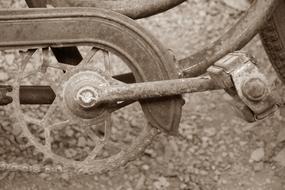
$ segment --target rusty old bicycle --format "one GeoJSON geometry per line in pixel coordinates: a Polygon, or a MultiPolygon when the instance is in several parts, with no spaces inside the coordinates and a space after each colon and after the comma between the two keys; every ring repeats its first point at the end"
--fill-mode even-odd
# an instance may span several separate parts
{"type": "MultiPolygon", "coordinates": [[[[254,60],[250,55],[238,51],[250,41],[257,33],[261,34],[264,45],[272,64],[281,80],[285,81],[285,23],[284,16],[285,2],[281,0],[256,0],[235,25],[217,40],[194,54],[177,61],[174,55],[147,31],[133,20],[160,13],[177,6],[186,0],[129,1],[95,0],[25,0],[29,8],[0,10],[0,50],[5,51],[17,50],[20,62],[15,73],[16,79],[9,84],[0,84],[0,106],[12,105],[14,111],[13,116],[18,123],[13,127],[19,130],[18,139],[26,139],[25,147],[35,147],[35,151],[41,154],[43,164],[33,165],[1,162],[0,169],[38,173],[43,172],[69,172],[79,174],[91,174],[109,171],[124,165],[138,156],[160,132],[175,136],[178,130],[184,101],[181,94],[216,90],[225,90],[233,99],[240,116],[248,122],[252,122],[263,119],[271,115],[282,105],[271,92],[267,79],[259,70],[254,60]],[[81,126],[78,133],[85,132],[89,142],[82,146],[83,150],[80,155],[68,156],[62,153],[67,145],[56,145],[53,131],[72,126],[81,126]],[[115,137],[112,133],[124,133],[125,127],[114,126],[114,116],[123,117],[116,111],[137,103],[146,119],[135,130],[135,134],[131,140],[119,135],[115,137]],[[29,112],[36,111],[29,106],[44,105],[42,117],[37,117],[29,112]],[[116,68],[112,68],[113,63],[121,63],[116,68]],[[53,164],[44,164],[48,159],[53,164]],[[124,70],[118,74],[113,70],[124,70]],[[56,80],[50,78],[56,73],[56,80]],[[40,57],[40,61],[35,61],[35,57],[40,57]],[[41,129],[37,135],[35,128],[41,129]]],[[[138,112],[135,108],[132,112],[138,112]]]]}

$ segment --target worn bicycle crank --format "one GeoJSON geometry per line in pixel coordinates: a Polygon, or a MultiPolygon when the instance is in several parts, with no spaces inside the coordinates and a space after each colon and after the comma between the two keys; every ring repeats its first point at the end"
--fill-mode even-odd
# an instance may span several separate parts
{"type": "MultiPolygon", "coordinates": [[[[111,61],[109,56],[115,56],[130,70],[137,82],[164,80],[178,77],[173,58],[156,40],[129,18],[110,11],[96,9],[81,11],[77,9],[59,9],[55,10],[43,9],[41,10],[27,10],[15,11],[11,14],[7,11],[0,12],[0,27],[1,33],[0,46],[1,50],[10,49],[28,49],[21,53],[22,61],[18,68],[16,79],[12,85],[13,91],[8,94],[12,97],[15,111],[14,115],[22,132],[22,137],[26,137],[28,141],[27,146],[34,146],[37,152],[43,153],[43,161],[51,160],[56,165],[52,171],[63,171],[88,174],[108,171],[123,165],[137,157],[159,132],[158,128],[170,131],[176,131],[179,123],[182,103],[180,97],[170,97],[140,102],[145,118],[144,122],[140,122],[141,126],[136,126],[136,132],[124,125],[127,123],[116,119],[125,117],[116,111],[135,102],[122,102],[101,104],[95,107],[98,96],[102,96],[102,89],[118,85],[123,82],[113,78],[113,70],[121,68],[121,65],[110,68],[118,63],[111,61]],[[27,84],[32,83],[29,88],[46,86],[51,88],[55,96],[53,103],[45,110],[43,116],[39,117],[32,112],[37,110],[21,105],[21,87],[27,84]],[[89,51],[79,65],[57,63],[50,59],[49,47],[57,47],[57,43],[64,47],[84,45],[89,47],[89,51]],[[70,149],[70,145],[59,142],[55,142],[57,138],[55,134],[61,134],[61,129],[74,127],[77,131],[73,138],[80,138],[85,134],[88,143],[80,149],[81,154],[72,156],[64,155],[65,149],[70,149]],[[35,65],[33,56],[37,56],[42,55],[43,59],[35,65]],[[133,133],[127,136],[129,139],[124,139],[126,133],[133,133]],[[8,15],[14,15],[11,19],[8,15]]],[[[22,171],[28,170],[25,165],[9,165],[1,164],[0,168],[15,168],[22,171]]],[[[40,166],[30,166],[30,171],[50,171],[52,167],[40,166]]],[[[131,108],[131,112],[138,113],[138,109],[131,108]]],[[[74,139],[68,139],[74,143],[74,139]]]]}

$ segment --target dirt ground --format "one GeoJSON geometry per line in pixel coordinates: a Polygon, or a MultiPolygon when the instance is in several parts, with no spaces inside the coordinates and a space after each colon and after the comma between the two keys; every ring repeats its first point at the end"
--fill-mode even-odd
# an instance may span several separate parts
{"type": "MultiPolygon", "coordinates": [[[[104,175],[86,176],[71,178],[64,176],[55,179],[42,175],[13,174],[5,175],[0,183],[0,189],[15,190],[76,190],[133,190],[171,190],[176,189],[189,190],[285,190],[285,129],[285,110],[280,111],[272,117],[253,124],[249,124],[236,117],[231,107],[228,103],[229,96],[222,91],[195,94],[185,95],[186,104],[183,108],[183,115],[180,127],[180,137],[170,137],[166,135],[160,135],[145,152],[140,158],[130,163],[126,167],[104,175]]],[[[190,0],[171,11],[146,19],[137,21],[141,24],[177,55],[177,59],[182,58],[196,51],[201,47],[209,43],[219,36],[238,19],[241,13],[228,7],[220,1],[212,0],[190,0]]],[[[244,49],[254,55],[261,69],[280,90],[281,86],[276,78],[258,36],[244,49]]],[[[5,128],[11,126],[13,122],[5,119],[0,125],[5,128]]],[[[5,1],[1,1],[2,7],[19,6],[5,1]]],[[[0,108],[1,116],[5,114],[5,108],[0,108]]],[[[5,154],[1,152],[1,158],[5,154]]]]}

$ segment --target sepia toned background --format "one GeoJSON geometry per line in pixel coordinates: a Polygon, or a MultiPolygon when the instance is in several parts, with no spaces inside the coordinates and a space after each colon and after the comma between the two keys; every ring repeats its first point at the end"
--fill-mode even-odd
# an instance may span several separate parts
{"type": "MultiPolygon", "coordinates": [[[[186,104],[183,109],[183,116],[180,128],[181,137],[169,137],[165,135],[160,135],[138,160],[130,163],[127,167],[104,175],[86,176],[71,178],[66,175],[55,177],[44,174],[37,176],[28,174],[0,172],[0,189],[38,190],[71,190],[75,189],[82,190],[164,190],[182,189],[198,190],[285,190],[285,113],[283,109],[273,117],[254,124],[249,124],[237,118],[228,103],[230,97],[222,91],[218,92],[209,92],[198,94],[185,95],[186,104]]],[[[137,21],[162,42],[165,46],[175,52],[178,59],[190,54],[217,38],[239,18],[242,12],[229,6],[220,0],[190,0],[178,7],[165,13],[149,18],[137,21]]],[[[17,145],[10,142],[13,135],[10,130],[14,122],[7,116],[8,110],[4,107],[0,107],[0,159],[7,159],[18,160],[20,152],[16,153],[17,145]]],[[[269,78],[273,84],[272,88],[277,89],[279,94],[284,95],[281,84],[276,78],[258,36],[244,49],[254,55],[261,69],[269,78]]],[[[8,71],[15,61],[18,61],[13,54],[2,52],[0,58],[0,81],[8,80],[13,77],[8,71]]],[[[25,3],[21,0],[0,0],[1,8],[14,8],[25,7],[25,3]]],[[[25,156],[21,161],[32,162],[33,157],[25,156]]]]}

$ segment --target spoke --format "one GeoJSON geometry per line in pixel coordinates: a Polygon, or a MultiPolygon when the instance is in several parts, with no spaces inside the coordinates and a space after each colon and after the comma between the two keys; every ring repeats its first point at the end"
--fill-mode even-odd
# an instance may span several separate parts
{"type": "Polygon", "coordinates": [[[50,60],[49,59],[49,48],[43,48],[42,51],[43,55],[42,58],[42,62],[41,69],[40,69],[42,73],[46,73],[50,60]]]}
{"type": "Polygon", "coordinates": [[[88,135],[94,143],[95,145],[100,143],[102,140],[100,140],[100,138],[96,135],[94,131],[92,131],[89,127],[87,130],[88,135]]]}
{"type": "Polygon", "coordinates": [[[61,70],[64,71],[68,71],[74,68],[74,66],[67,65],[63,63],[56,63],[58,64],[53,63],[49,63],[48,66],[48,67],[61,70]]]}
{"type": "MultiPolygon", "coordinates": [[[[100,140],[98,136],[96,135],[91,135],[90,137],[95,143],[95,147],[94,149],[89,155],[86,159],[85,162],[88,162],[95,159],[107,143],[110,138],[111,134],[111,123],[110,118],[106,120],[105,121],[105,135],[103,140],[100,140]]],[[[89,135],[93,133],[94,134],[89,128],[88,133],[89,131],[89,135]]]]}
{"type": "Polygon", "coordinates": [[[89,137],[90,137],[95,144],[95,148],[93,150],[86,159],[85,162],[88,162],[95,159],[98,155],[99,153],[104,147],[106,143],[104,140],[100,140],[100,138],[89,129],[88,132],[89,137]]]}
{"type": "Polygon", "coordinates": [[[21,76],[21,77],[18,78],[21,79],[22,79],[22,77],[23,74],[26,67],[31,58],[37,50],[35,49],[31,49],[33,50],[29,50],[26,52],[21,52],[22,56],[24,57],[22,62],[21,63],[21,64],[18,71],[19,76],[21,76]]]}
{"type": "Polygon", "coordinates": [[[102,50],[104,58],[104,60],[105,72],[107,72],[111,77],[113,72],[111,63],[110,58],[110,53],[108,51],[102,50]]]}
{"type": "Polygon", "coordinates": [[[48,84],[47,85],[51,87],[51,88],[54,92],[55,93],[57,98],[59,98],[59,94],[58,89],[59,91],[59,85],[56,85],[55,82],[50,79],[48,75],[47,77],[47,73],[45,73],[44,77],[46,80],[48,84]]]}
{"type": "Polygon", "coordinates": [[[37,70],[30,71],[24,74],[24,77],[23,75],[22,79],[27,78],[33,75],[35,75],[41,70],[39,69],[35,69],[37,70]]]}
{"type": "Polygon", "coordinates": [[[52,119],[53,114],[57,113],[56,112],[57,107],[58,105],[59,99],[57,96],[53,103],[49,108],[46,114],[42,120],[41,123],[45,128],[47,126],[50,119],[52,119]]]}
{"type": "Polygon", "coordinates": [[[40,126],[41,124],[41,120],[33,118],[27,115],[25,115],[24,118],[26,122],[40,126]]]}
{"type": "Polygon", "coordinates": [[[80,67],[84,66],[90,62],[99,50],[97,48],[93,47],[88,53],[85,57],[80,63],[79,65],[80,67]]]}
{"type": "Polygon", "coordinates": [[[44,131],[45,141],[45,147],[50,150],[51,150],[51,143],[52,145],[51,139],[52,141],[51,136],[51,131],[49,129],[45,129],[44,131]]]}
{"type": "Polygon", "coordinates": [[[111,135],[111,124],[112,126],[111,121],[111,117],[106,117],[107,119],[105,121],[105,132],[104,141],[108,141],[110,139],[111,135]]]}
{"type": "Polygon", "coordinates": [[[72,66],[62,63],[56,63],[52,62],[49,58],[50,58],[50,52],[49,48],[43,48],[43,63],[41,67],[42,74],[43,72],[44,74],[47,70],[47,68],[52,68],[57,69],[63,71],[68,71],[74,68],[74,66],[72,66]]]}
{"type": "Polygon", "coordinates": [[[122,151],[127,149],[129,147],[125,144],[124,144],[121,142],[108,141],[106,145],[106,146],[119,149],[122,151]]]}
{"type": "Polygon", "coordinates": [[[57,129],[61,129],[68,125],[69,124],[71,124],[70,120],[65,120],[67,121],[63,121],[49,126],[48,128],[51,130],[57,129]]]}

